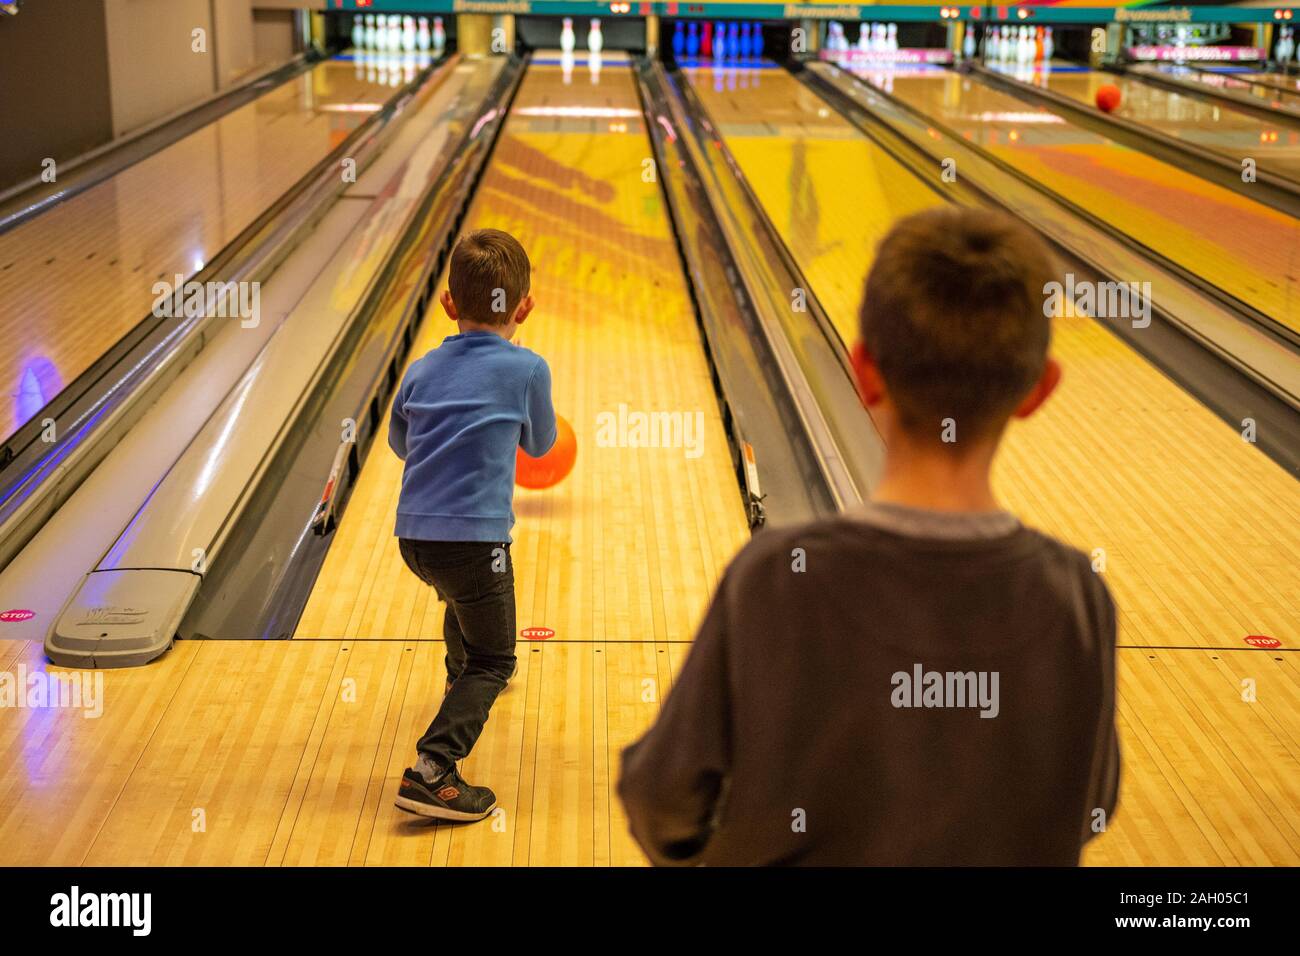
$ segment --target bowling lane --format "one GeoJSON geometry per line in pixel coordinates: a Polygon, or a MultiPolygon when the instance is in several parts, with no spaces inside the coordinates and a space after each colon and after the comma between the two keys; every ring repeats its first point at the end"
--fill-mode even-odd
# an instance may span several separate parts
{"type": "MultiPolygon", "coordinates": [[[[559,57],[538,53],[529,67],[463,228],[496,227],[518,236],[532,258],[535,311],[521,330],[520,341],[546,358],[552,370],[555,407],[575,428],[579,449],[574,472],[556,488],[540,492],[517,490],[513,554],[517,563],[519,627],[550,627],[557,641],[687,641],[721,568],[749,535],[710,376],[659,186],[643,181],[644,162],[652,155],[627,59],[606,54],[599,72],[589,70],[584,55],[567,71],[559,57]],[[704,424],[699,450],[597,446],[595,425],[603,412],[617,417],[623,412],[680,411],[704,424]]],[[[442,608],[403,566],[392,532],[402,467],[380,435],[363,470],[296,633],[300,637],[441,638],[442,608]]],[[[410,354],[413,359],[436,347],[456,326],[435,306],[410,354]]]]}
{"type": "Polygon", "coordinates": [[[1090,106],[1094,105],[1097,88],[1111,83],[1121,89],[1122,101],[1115,114],[1195,146],[1209,149],[1238,163],[1245,157],[1253,157],[1261,168],[1300,184],[1300,129],[1286,122],[1272,123],[1254,114],[1225,104],[1171,91],[1142,81],[1134,75],[1119,75],[1077,67],[1034,71],[1025,80],[1090,106]]]}
{"type": "Polygon", "coordinates": [[[1144,65],[1133,69],[1136,74],[1146,70],[1158,71],[1184,81],[1202,84],[1210,88],[1252,97],[1274,108],[1284,107],[1294,111],[1300,111],[1300,87],[1293,88],[1279,86],[1275,80],[1268,80],[1275,74],[1241,74],[1169,64],[1144,65]]]}
{"type": "Polygon", "coordinates": [[[861,250],[873,246],[895,219],[927,207],[933,200],[933,191],[887,154],[878,149],[817,96],[783,70],[770,64],[765,67],[699,67],[683,71],[702,98],[709,113],[727,134],[727,141],[772,221],[789,244],[805,251],[799,263],[812,286],[830,308],[831,316],[845,341],[854,339],[853,313],[862,287],[861,250]],[[818,187],[835,182],[835,191],[818,187]]]}
{"type": "Polygon", "coordinates": [[[9,436],[147,315],[154,300],[153,283],[195,273],[396,92],[390,81],[401,72],[378,68],[382,62],[374,55],[354,61],[342,58],[325,61],[115,175],[0,236],[0,335],[7,344],[0,354],[0,433],[9,436]]]}
{"type": "MultiPolygon", "coordinates": [[[[1121,609],[1122,645],[1244,648],[1245,635],[1296,636],[1300,597],[1294,586],[1294,570],[1300,557],[1300,497],[1295,480],[1098,324],[1087,318],[1057,319],[1053,348],[1065,367],[1063,386],[1039,415],[1011,427],[994,476],[1001,499],[1029,522],[1105,560],[1107,578],[1121,609]]],[[[876,243],[896,215],[943,201],[879,151],[785,72],[765,71],[745,82],[704,69],[689,76],[761,202],[846,342],[856,338],[856,310],[876,243]]],[[[998,110],[998,105],[978,99],[968,110],[998,110]]],[[[1030,135],[1036,124],[1024,121],[1014,127],[1030,135]]],[[[990,135],[1006,142],[1008,123],[990,135]]],[[[956,100],[962,89],[940,86],[956,100]]]]}
{"type": "MultiPolygon", "coordinates": [[[[554,404],[575,429],[579,451],[574,471],[552,490],[516,492],[513,540],[519,628],[548,627],[555,635],[543,643],[519,642],[520,673],[500,699],[464,772],[493,785],[519,839],[502,839],[487,828],[458,828],[450,836],[452,860],[634,863],[643,859],[628,835],[614,791],[619,751],[645,729],[671,683],[668,649],[689,641],[724,566],[749,536],[706,358],[659,185],[642,175],[653,152],[642,122],[636,87],[625,58],[606,55],[599,71],[540,52],[529,67],[463,228],[499,227],[517,236],[531,255],[536,310],[521,329],[520,342],[545,357],[552,371],[554,404]],[[679,412],[702,425],[695,448],[637,447],[618,425],[598,444],[597,422],[659,411],[679,412]]],[[[441,696],[432,671],[441,657],[443,607],[403,564],[392,532],[403,466],[377,434],[294,638],[368,642],[424,640],[417,672],[428,691],[407,704],[416,714],[394,749],[393,763],[405,760],[441,696]]],[[[410,352],[414,360],[457,330],[435,304],[410,352]]],[[[375,831],[395,831],[404,815],[382,801],[375,831]]],[[[324,810],[299,821],[309,835],[330,829],[324,810]]]]}
{"type": "Polygon", "coordinates": [[[1288,327],[1300,331],[1300,222],[1278,211],[1142,153],[1068,123],[1047,109],[1037,108],[968,76],[947,72],[898,76],[892,79],[892,94],[1000,157],[1080,207],[1109,222],[1143,244],[1288,327]]]}
{"type": "Polygon", "coordinates": [[[1293,98],[1289,100],[1288,105],[1295,107],[1300,107],[1300,74],[1283,75],[1278,73],[1268,72],[1240,72],[1220,71],[1212,70],[1208,71],[1221,76],[1230,76],[1250,84],[1271,88],[1282,92],[1293,98]]]}

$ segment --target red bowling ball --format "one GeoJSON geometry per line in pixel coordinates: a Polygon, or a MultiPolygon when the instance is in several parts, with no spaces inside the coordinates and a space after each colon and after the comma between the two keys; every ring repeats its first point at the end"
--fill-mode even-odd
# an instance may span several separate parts
{"type": "Polygon", "coordinates": [[[1105,84],[1098,88],[1095,94],[1095,101],[1098,108],[1105,113],[1112,113],[1120,104],[1122,96],[1119,88],[1112,84],[1105,84]]]}
{"type": "Polygon", "coordinates": [[[532,490],[543,490],[554,486],[564,479],[571,471],[576,460],[576,436],[569,422],[561,416],[557,416],[558,437],[551,450],[536,459],[528,455],[521,448],[517,450],[515,483],[520,487],[532,490]]]}

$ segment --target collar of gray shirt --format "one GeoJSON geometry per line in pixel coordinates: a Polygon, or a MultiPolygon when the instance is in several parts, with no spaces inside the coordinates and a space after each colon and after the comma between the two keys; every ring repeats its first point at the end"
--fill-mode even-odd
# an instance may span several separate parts
{"type": "Polygon", "coordinates": [[[954,540],[986,539],[1003,537],[1013,533],[1022,526],[1016,516],[1005,510],[990,512],[948,512],[916,508],[890,503],[865,501],[846,510],[845,516],[895,534],[909,537],[954,540]]]}

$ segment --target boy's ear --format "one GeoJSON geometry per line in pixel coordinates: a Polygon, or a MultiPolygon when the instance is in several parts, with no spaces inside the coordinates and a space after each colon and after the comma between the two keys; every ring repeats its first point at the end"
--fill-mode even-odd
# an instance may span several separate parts
{"type": "Polygon", "coordinates": [[[1043,371],[1038,380],[1013,412],[1013,417],[1023,419],[1033,414],[1050,396],[1059,384],[1062,374],[1060,363],[1056,359],[1049,357],[1046,362],[1043,371]]]}
{"type": "Polygon", "coordinates": [[[524,322],[533,309],[535,304],[533,297],[530,295],[525,295],[516,308],[513,320],[515,324],[520,324],[524,322]]]}
{"type": "Polygon", "coordinates": [[[440,301],[449,318],[453,321],[459,321],[458,313],[454,302],[451,297],[450,290],[448,289],[443,291],[440,297],[440,301]]]}
{"type": "Polygon", "coordinates": [[[884,381],[874,360],[862,342],[858,341],[853,346],[850,352],[851,364],[853,368],[859,396],[864,406],[870,408],[881,403],[885,393],[884,381]]]}

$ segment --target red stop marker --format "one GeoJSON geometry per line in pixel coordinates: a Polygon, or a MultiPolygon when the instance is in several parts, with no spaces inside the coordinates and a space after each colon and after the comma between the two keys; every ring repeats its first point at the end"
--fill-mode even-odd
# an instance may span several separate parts
{"type": "Polygon", "coordinates": [[[20,622],[29,620],[35,617],[35,612],[27,609],[10,609],[0,613],[0,622],[20,622]]]}
{"type": "Polygon", "coordinates": [[[1274,649],[1281,647],[1282,642],[1278,639],[1272,637],[1260,635],[1245,636],[1244,641],[1251,646],[1259,648],[1274,649]]]}
{"type": "Polygon", "coordinates": [[[554,636],[554,630],[546,627],[529,627],[521,630],[521,636],[527,640],[546,640],[554,636]]]}

